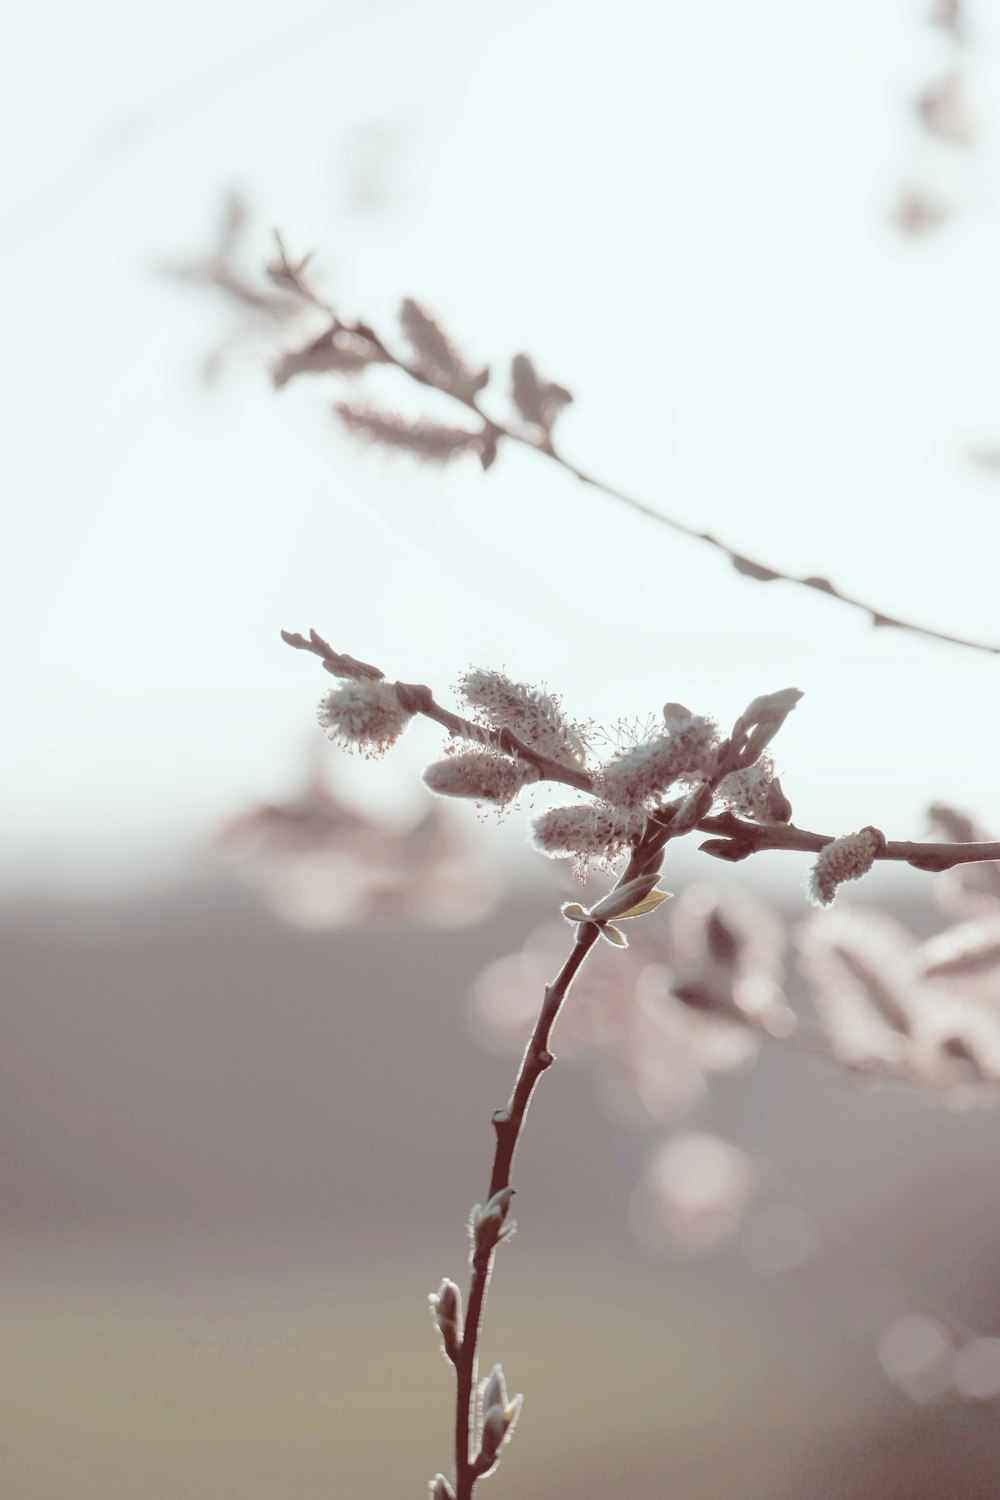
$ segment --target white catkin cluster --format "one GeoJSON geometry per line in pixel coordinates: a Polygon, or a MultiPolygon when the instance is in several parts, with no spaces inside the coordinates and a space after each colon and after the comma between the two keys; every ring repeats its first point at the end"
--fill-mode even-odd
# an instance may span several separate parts
{"type": "Polygon", "coordinates": [[[330,738],[349,750],[360,749],[369,756],[382,753],[398,739],[412,715],[400,703],[394,686],[382,680],[359,679],[346,681],[326,695],[319,705],[318,719],[330,738]]]}
{"type": "Polygon", "coordinates": [[[431,764],[423,773],[424,784],[437,795],[469,799],[503,805],[511,802],[527,783],[538,780],[539,774],[536,768],[522,760],[516,760],[485,748],[456,753],[431,764]]]}
{"type": "Polygon", "coordinates": [[[464,675],[457,687],[466,701],[491,729],[508,729],[532,749],[568,768],[578,768],[583,765],[586,754],[586,744],[579,727],[565,718],[558,696],[530,684],[515,682],[503,673],[474,668],[464,675]]]}
{"type": "Polygon", "coordinates": [[[833,901],[839,885],[845,881],[858,879],[872,868],[876,855],[884,845],[884,839],[875,829],[865,828],[858,832],[836,839],[824,846],[808,876],[807,891],[810,900],[816,905],[829,906],[833,901]]]}
{"type": "MultiPolygon", "coordinates": [[[[671,712],[665,719],[667,730],[617,754],[598,774],[597,783],[601,796],[615,807],[640,810],[653,797],[663,792],[679,777],[702,776],[710,771],[718,741],[718,730],[711,720],[696,715],[671,712]]],[[[679,706],[667,705],[667,709],[674,710],[679,706]]]]}
{"type": "Polygon", "coordinates": [[[722,779],[716,790],[716,800],[733,813],[759,823],[786,821],[791,809],[777,782],[773,758],[766,753],[750,766],[731,773],[722,779]]]}
{"type": "Polygon", "coordinates": [[[536,818],[531,825],[531,840],[538,851],[550,858],[574,858],[580,865],[592,858],[613,858],[644,832],[645,819],[641,812],[634,813],[608,806],[588,804],[578,804],[553,808],[536,818]]]}

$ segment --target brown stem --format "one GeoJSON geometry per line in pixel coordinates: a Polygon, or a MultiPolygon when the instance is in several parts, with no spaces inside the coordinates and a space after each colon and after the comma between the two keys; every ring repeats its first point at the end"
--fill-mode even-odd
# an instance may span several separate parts
{"type": "MultiPolygon", "coordinates": [[[[831,835],[824,835],[799,828],[790,823],[760,825],[745,821],[728,812],[720,815],[703,817],[697,824],[698,831],[717,835],[699,847],[714,856],[734,863],[762,850],[781,850],[818,853],[835,838],[831,835]]],[[[885,847],[876,850],[875,859],[907,863],[916,868],[932,872],[940,872],[962,864],[995,861],[1000,861],[1000,841],[986,842],[886,841],[885,847]]]]}
{"type": "MultiPolygon", "coordinates": [[[[522,1058],[513,1090],[506,1106],[495,1112],[492,1118],[496,1139],[488,1198],[509,1185],[513,1160],[536,1082],[555,1059],[548,1046],[552,1028],[574,978],[599,935],[597,927],[584,923],[579,929],[573,949],[553,983],[546,987],[543,1004],[522,1058]]],[[[478,1340],[495,1250],[495,1245],[484,1255],[475,1255],[465,1315],[464,1332],[460,1356],[456,1366],[456,1500],[470,1500],[477,1481],[470,1449],[474,1423],[478,1340]]]]}

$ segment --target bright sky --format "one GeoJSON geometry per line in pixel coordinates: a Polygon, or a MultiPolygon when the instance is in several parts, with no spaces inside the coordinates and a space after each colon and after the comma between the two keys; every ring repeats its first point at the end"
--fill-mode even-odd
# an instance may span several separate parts
{"type": "MultiPolygon", "coordinates": [[[[972,150],[930,144],[913,119],[913,93],[954,64],[954,44],[909,0],[687,4],[513,0],[501,7],[438,0],[177,0],[167,11],[109,0],[37,0],[9,22],[0,67],[0,121],[8,142],[0,185],[3,326],[2,589],[6,708],[0,753],[3,881],[124,877],[169,864],[245,801],[292,790],[306,758],[324,674],[280,645],[278,629],[316,627],[342,649],[445,692],[469,661],[549,683],[582,718],[642,717],[670,698],[729,720],[757,693],[795,684],[807,693],[776,747],[798,822],[837,834],[876,821],[891,837],[921,836],[926,802],[951,798],[1000,828],[996,765],[1000,660],[882,631],[818,595],[736,578],[716,553],[618,509],[527,453],[505,452],[488,476],[465,464],[444,474],[354,448],[328,418],[333,382],[270,391],[264,348],[238,362],[215,392],[199,385],[199,363],[230,328],[230,314],[204,293],[157,277],[156,266],[210,249],[227,189],[240,187],[256,213],[261,257],[276,223],[296,251],[314,247],[331,298],[388,331],[398,299],[409,293],[436,310],[470,354],[493,362],[503,410],[506,360],[522,347],[577,396],[561,430],[573,460],[778,567],[825,574],[888,611],[999,642],[1000,480],[967,461],[968,444],[999,443],[1000,32],[972,2],[967,74],[980,128],[972,150]],[[900,185],[916,181],[957,203],[955,223],[916,242],[888,224],[900,185]]],[[[348,781],[366,799],[402,808],[435,735],[415,735],[382,767],[351,765],[348,781]]]]}

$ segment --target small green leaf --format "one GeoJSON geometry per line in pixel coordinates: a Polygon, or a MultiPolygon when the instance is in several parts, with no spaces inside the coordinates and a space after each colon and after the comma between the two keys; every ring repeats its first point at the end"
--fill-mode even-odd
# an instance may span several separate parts
{"type": "Polygon", "coordinates": [[[615,888],[593,906],[590,912],[591,917],[597,921],[615,919],[643,900],[656,885],[658,874],[654,873],[639,876],[615,888]]]}
{"type": "Polygon", "coordinates": [[[618,920],[644,915],[654,910],[663,902],[671,897],[672,893],[660,890],[654,889],[635,905],[624,911],[617,913],[618,920]]]}
{"type": "Polygon", "coordinates": [[[627,936],[611,923],[605,922],[600,925],[599,930],[602,937],[614,946],[621,948],[626,948],[629,946],[627,936]]]}

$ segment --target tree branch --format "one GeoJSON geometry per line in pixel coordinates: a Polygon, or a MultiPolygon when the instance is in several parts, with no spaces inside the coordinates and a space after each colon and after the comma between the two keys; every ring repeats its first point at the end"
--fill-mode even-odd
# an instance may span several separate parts
{"type": "MultiPolygon", "coordinates": [[[[304,301],[323,309],[331,319],[330,334],[346,334],[367,342],[372,352],[370,362],[392,366],[416,384],[442,392],[480,419],[478,455],[485,469],[492,465],[500,441],[515,443],[540,453],[579,481],[647,519],[719,551],[739,574],[761,583],[784,582],[822,594],[868,616],[873,627],[890,628],[959,647],[999,655],[1000,645],[940,631],[892,614],[836,587],[826,576],[789,574],[735,550],[711,532],[698,529],[612,485],[563,457],[554,444],[550,429],[538,430],[537,437],[495,420],[482,409],[476,382],[456,381],[451,383],[438,372],[396,354],[368,323],[342,323],[329,304],[318,297],[301,274],[302,267],[290,267],[282,249],[282,287],[297,291],[304,301]]],[[[568,401],[570,393],[561,393],[568,401]]]]}
{"type": "MultiPolygon", "coordinates": [[[[548,1045],[553,1026],[575,976],[599,935],[597,926],[581,924],[572,950],[553,983],[546,987],[543,1004],[523,1056],[508,1103],[492,1115],[496,1140],[487,1201],[509,1185],[513,1160],[536,1083],[555,1059],[548,1045]]],[[[475,1250],[460,1355],[456,1365],[456,1500],[470,1500],[479,1475],[474,1472],[474,1457],[471,1453],[475,1412],[475,1395],[478,1369],[477,1348],[496,1246],[495,1242],[482,1252],[475,1250]]]]}
{"type": "MultiPolygon", "coordinates": [[[[703,818],[697,825],[699,831],[717,835],[699,846],[706,853],[730,862],[738,862],[752,854],[766,850],[783,850],[817,853],[834,840],[834,836],[820,834],[799,828],[790,823],[760,825],[743,820],[730,812],[703,818]]],[[[916,868],[931,872],[941,872],[961,864],[1000,861],[1000,841],[962,843],[902,841],[887,840],[884,847],[875,852],[874,859],[907,863],[916,868]]]]}
{"type": "MultiPolygon", "coordinates": [[[[393,684],[404,708],[439,723],[449,733],[476,743],[491,745],[509,755],[525,760],[538,771],[540,779],[556,782],[595,795],[594,777],[584,770],[573,770],[540,754],[507,729],[491,730],[441,706],[426,685],[397,682],[393,684]]],[[[817,833],[786,823],[757,824],[740,818],[731,812],[710,815],[710,801],[696,821],[683,828],[713,835],[699,846],[705,854],[733,863],[765,850],[782,850],[817,854],[837,836],[817,833]]],[[[943,872],[961,864],[1000,861],[1000,842],[888,841],[873,854],[876,861],[902,862],[928,872],[943,872]]],[[[307,637],[282,630],[282,639],[290,646],[317,655],[334,675],[382,680],[384,674],[377,668],[335,651],[314,629],[307,637]]],[[[643,844],[647,857],[661,849],[669,837],[679,836],[674,807],[666,806],[650,819],[661,830],[659,837],[643,844]]],[[[624,878],[633,878],[644,871],[635,866],[635,853],[624,878]]],[[[716,775],[712,790],[722,778],[716,775]]]]}

